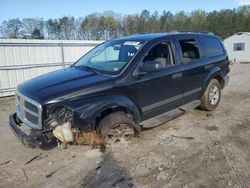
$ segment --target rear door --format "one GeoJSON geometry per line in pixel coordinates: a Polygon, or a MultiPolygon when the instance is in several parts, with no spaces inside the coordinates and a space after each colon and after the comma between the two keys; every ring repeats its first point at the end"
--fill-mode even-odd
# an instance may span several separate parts
{"type": "Polygon", "coordinates": [[[187,37],[179,38],[178,37],[176,41],[180,56],[180,61],[181,65],[180,67],[183,79],[184,91],[183,95],[182,104],[185,104],[194,100],[200,99],[203,83],[204,85],[204,80],[206,77],[206,69],[207,63],[203,60],[205,59],[205,55],[202,48],[201,49],[201,44],[198,38],[194,36],[188,37],[190,36],[187,37]]]}

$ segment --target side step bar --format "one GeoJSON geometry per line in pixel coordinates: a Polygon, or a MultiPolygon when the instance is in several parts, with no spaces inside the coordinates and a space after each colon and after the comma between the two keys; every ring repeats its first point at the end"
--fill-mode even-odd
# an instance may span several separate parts
{"type": "Polygon", "coordinates": [[[182,115],[186,113],[187,112],[189,112],[196,108],[201,104],[199,100],[194,100],[196,101],[193,101],[177,108],[170,111],[166,112],[154,117],[147,120],[141,122],[140,125],[144,128],[152,128],[160,125],[165,123],[182,115]]]}

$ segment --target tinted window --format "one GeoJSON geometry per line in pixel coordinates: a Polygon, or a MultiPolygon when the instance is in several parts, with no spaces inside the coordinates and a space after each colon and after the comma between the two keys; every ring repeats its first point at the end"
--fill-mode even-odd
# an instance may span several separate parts
{"type": "Polygon", "coordinates": [[[187,63],[193,60],[199,59],[200,57],[200,55],[197,43],[195,39],[190,39],[186,40],[180,40],[179,42],[181,47],[183,59],[185,64],[186,63],[187,63]]]}
{"type": "Polygon", "coordinates": [[[144,57],[143,62],[150,61],[157,61],[161,63],[163,67],[168,67],[174,64],[173,57],[172,53],[171,46],[169,43],[163,42],[164,43],[160,43],[152,47],[146,56],[144,57]]]}
{"type": "Polygon", "coordinates": [[[234,43],[233,50],[236,51],[244,51],[245,49],[245,43],[234,43]]]}
{"type": "Polygon", "coordinates": [[[205,37],[201,39],[204,41],[206,48],[207,54],[209,57],[214,56],[220,55],[224,54],[224,51],[221,43],[217,38],[209,37],[205,37]]]}

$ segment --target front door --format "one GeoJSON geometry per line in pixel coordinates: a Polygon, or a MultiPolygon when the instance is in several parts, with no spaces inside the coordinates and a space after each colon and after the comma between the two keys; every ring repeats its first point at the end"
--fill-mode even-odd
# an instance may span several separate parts
{"type": "Polygon", "coordinates": [[[135,95],[139,97],[138,101],[138,105],[142,111],[142,120],[145,120],[157,115],[175,108],[179,106],[183,95],[183,88],[182,75],[180,71],[180,65],[176,63],[174,59],[172,47],[173,44],[169,41],[165,41],[156,44],[152,46],[145,56],[142,63],[149,61],[157,61],[161,63],[163,68],[161,71],[154,72],[150,72],[135,79],[135,82],[130,85],[130,89],[135,95]]]}

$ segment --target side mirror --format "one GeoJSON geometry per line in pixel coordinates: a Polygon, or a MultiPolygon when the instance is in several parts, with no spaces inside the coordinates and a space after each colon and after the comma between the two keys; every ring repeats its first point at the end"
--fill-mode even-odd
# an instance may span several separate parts
{"type": "Polygon", "coordinates": [[[146,73],[150,72],[154,72],[161,71],[162,70],[162,66],[160,62],[156,61],[147,61],[143,63],[140,69],[141,72],[145,72],[146,73]]]}

